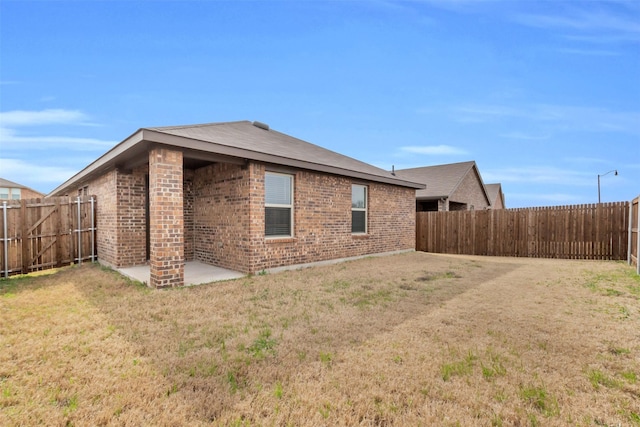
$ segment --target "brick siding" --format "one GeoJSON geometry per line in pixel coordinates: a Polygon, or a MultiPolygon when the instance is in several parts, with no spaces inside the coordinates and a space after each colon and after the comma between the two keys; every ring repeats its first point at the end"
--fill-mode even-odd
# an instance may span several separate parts
{"type": "Polygon", "coordinates": [[[100,260],[116,267],[139,265],[146,263],[146,174],[150,176],[152,286],[174,286],[182,283],[184,261],[191,259],[249,274],[276,267],[401,250],[412,250],[415,246],[415,190],[386,184],[372,183],[312,171],[273,169],[263,164],[251,162],[247,164],[218,163],[194,170],[182,170],[182,153],[159,149],[150,152],[150,166],[145,165],[131,171],[111,170],[88,184],[87,193],[97,195],[98,256],[100,260]],[[267,170],[293,174],[294,178],[294,237],[285,239],[265,238],[264,176],[267,170]],[[351,230],[351,187],[353,183],[368,185],[368,231],[366,235],[352,235],[351,230]],[[154,174],[159,174],[154,184],[154,174]]]}
{"type": "Polygon", "coordinates": [[[413,249],[415,245],[415,190],[391,185],[375,183],[365,183],[348,178],[307,171],[294,172],[294,237],[281,239],[264,237],[264,166],[258,165],[259,184],[252,196],[251,223],[256,226],[251,237],[252,253],[257,255],[251,262],[250,273],[277,267],[400,250],[413,249]],[[355,235],[351,233],[351,186],[355,183],[368,185],[368,231],[366,235],[355,235]]]}
{"type": "Polygon", "coordinates": [[[249,271],[249,243],[250,229],[249,224],[250,192],[249,169],[238,165],[223,163],[217,163],[195,171],[193,182],[193,219],[194,259],[221,267],[245,272],[249,271]]]}
{"type": "MultiPolygon", "coordinates": [[[[148,169],[146,165],[131,171],[119,171],[117,175],[117,230],[118,266],[129,266],[145,264],[147,259],[146,242],[146,175],[148,169]]],[[[102,199],[98,198],[98,206],[102,199]]]]}
{"type": "Polygon", "coordinates": [[[464,178],[454,193],[450,196],[449,201],[450,203],[449,210],[470,210],[472,205],[474,210],[479,210],[487,209],[489,206],[489,202],[482,187],[481,180],[473,168],[464,178]],[[454,204],[455,201],[465,205],[458,208],[454,204]]]}
{"type": "Polygon", "coordinates": [[[180,286],[184,284],[184,242],[183,157],[181,152],[162,148],[151,148],[149,155],[150,249],[150,286],[155,287],[180,286]]]}

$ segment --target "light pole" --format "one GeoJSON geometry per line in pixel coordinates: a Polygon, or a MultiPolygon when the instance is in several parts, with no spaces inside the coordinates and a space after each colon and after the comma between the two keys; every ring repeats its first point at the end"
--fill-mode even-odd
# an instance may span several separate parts
{"type": "Polygon", "coordinates": [[[609,171],[604,174],[598,174],[598,203],[601,203],[600,190],[600,177],[607,175],[613,171],[615,176],[619,175],[617,170],[612,170],[610,171],[609,171]]]}

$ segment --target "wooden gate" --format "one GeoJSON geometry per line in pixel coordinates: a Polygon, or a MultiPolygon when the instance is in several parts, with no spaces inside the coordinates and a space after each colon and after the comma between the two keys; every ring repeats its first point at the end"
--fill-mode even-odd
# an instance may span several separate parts
{"type": "Polygon", "coordinates": [[[64,197],[2,201],[1,247],[0,268],[3,277],[63,266],[88,260],[93,261],[97,258],[95,240],[96,229],[95,225],[96,199],[92,196],[74,198],[64,197]]]}

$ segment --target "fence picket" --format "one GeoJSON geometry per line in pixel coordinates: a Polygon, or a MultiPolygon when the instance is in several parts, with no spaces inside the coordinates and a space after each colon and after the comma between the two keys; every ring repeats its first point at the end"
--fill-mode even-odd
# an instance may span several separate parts
{"type": "Polygon", "coordinates": [[[630,239],[628,237],[631,216],[637,212],[628,201],[611,203],[479,211],[423,212],[416,213],[416,249],[420,251],[460,254],[533,257],[550,258],[620,260],[634,257],[628,255],[630,239]]]}

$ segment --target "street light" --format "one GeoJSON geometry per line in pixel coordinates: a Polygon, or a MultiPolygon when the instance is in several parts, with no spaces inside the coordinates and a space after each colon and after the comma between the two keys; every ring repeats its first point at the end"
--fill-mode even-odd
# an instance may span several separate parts
{"type": "Polygon", "coordinates": [[[610,171],[609,171],[604,174],[598,175],[598,203],[601,203],[600,190],[600,177],[603,176],[607,175],[613,171],[615,176],[619,175],[617,170],[612,170],[610,171]]]}

